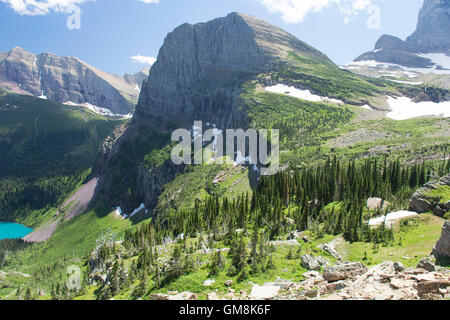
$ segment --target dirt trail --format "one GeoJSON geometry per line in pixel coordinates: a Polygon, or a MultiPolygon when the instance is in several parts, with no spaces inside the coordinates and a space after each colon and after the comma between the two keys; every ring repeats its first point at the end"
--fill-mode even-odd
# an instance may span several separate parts
{"type": "Polygon", "coordinates": [[[29,242],[42,242],[48,240],[52,235],[62,220],[67,221],[77,216],[85,211],[89,206],[95,197],[96,195],[96,191],[100,185],[103,177],[96,177],[85,184],[70,198],[63,204],[62,209],[64,214],[58,213],[57,215],[44,225],[30,234],[23,238],[24,241],[29,242]]]}

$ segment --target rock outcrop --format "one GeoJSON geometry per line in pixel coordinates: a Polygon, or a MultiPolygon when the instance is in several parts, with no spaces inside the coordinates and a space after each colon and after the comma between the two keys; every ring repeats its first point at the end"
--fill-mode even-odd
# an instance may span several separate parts
{"type": "MultiPolygon", "coordinates": [[[[333,278],[331,282],[327,281],[327,277],[325,271],[323,276],[319,274],[310,274],[307,279],[299,283],[294,283],[286,290],[271,299],[276,300],[308,300],[312,299],[321,300],[441,300],[450,298],[450,275],[444,271],[439,271],[429,272],[424,269],[411,269],[411,268],[399,270],[393,262],[388,261],[369,268],[357,268],[358,272],[350,274],[346,277],[333,278]]],[[[336,269],[343,268],[336,265],[336,269]]],[[[349,267],[343,267],[345,270],[349,267]]]]}
{"type": "Polygon", "coordinates": [[[19,47],[15,47],[11,51],[0,54],[0,87],[9,91],[21,94],[28,94],[62,103],[71,102],[75,104],[83,104],[88,103],[98,107],[107,109],[116,114],[128,114],[135,106],[140,90],[134,85],[128,84],[123,78],[101,71],[74,57],[62,57],[49,53],[35,55],[19,47]]]}
{"type": "Polygon", "coordinates": [[[450,222],[447,221],[444,225],[443,228],[441,237],[437,243],[432,253],[435,257],[439,259],[442,258],[450,258],[450,222]]]}
{"type": "Polygon", "coordinates": [[[308,270],[317,271],[321,270],[321,267],[317,259],[309,255],[303,255],[301,258],[301,265],[308,270]]]}
{"type": "Polygon", "coordinates": [[[387,210],[390,204],[389,202],[384,200],[380,198],[369,198],[366,205],[369,210],[383,210],[383,211],[387,210]]]}
{"type": "Polygon", "coordinates": [[[431,191],[443,186],[450,186],[450,175],[447,175],[438,180],[427,183],[422,187],[417,190],[413,195],[410,200],[410,209],[415,212],[419,213],[423,213],[431,211],[436,215],[442,217],[450,210],[450,199],[446,199],[443,202],[442,199],[437,200],[430,195],[431,191]]]}
{"type": "Polygon", "coordinates": [[[329,267],[324,269],[323,275],[326,281],[330,282],[334,282],[347,279],[358,275],[363,274],[367,271],[367,267],[360,263],[345,263],[337,266],[329,267]]]}

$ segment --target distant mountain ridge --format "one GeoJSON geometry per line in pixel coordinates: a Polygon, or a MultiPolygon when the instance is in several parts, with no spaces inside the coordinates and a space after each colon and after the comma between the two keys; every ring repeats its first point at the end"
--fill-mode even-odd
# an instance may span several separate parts
{"type": "Polygon", "coordinates": [[[143,69],[139,72],[134,74],[125,74],[123,78],[129,84],[135,87],[139,87],[139,91],[142,87],[143,82],[148,78],[151,67],[152,66],[148,66],[143,69]]]}
{"type": "Polygon", "coordinates": [[[365,53],[356,58],[353,62],[343,68],[359,74],[374,77],[381,77],[415,79],[410,84],[424,84],[437,86],[446,89],[450,89],[450,0],[425,0],[419,15],[416,31],[404,41],[396,36],[384,34],[378,39],[373,50],[365,53]]]}
{"type": "Polygon", "coordinates": [[[104,72],[75,57],[62,57],[49,53],[45,53],[38,55],[28,52],[18,46],[7,52],[0,53],[0,88],[16,93],[27,94],[63,103],[83,104],[87,103],[101,108],[108,109],[115,114],[128,114],[133,110],[139,95],[139,87],[134,83],[127,82],[124,78],[104,72]]]}
{"type": "Polygon", "coordinates": [[[356,62],[361,61],[374,61],[388,63],[392,63],[412,68],[429,68],[436,67],[438,70],[443,69],[447,69],[447,66],[441,64],[428,54],[440,54],[445,55],[450,58],[450,1],[444,0],[425,0],[422,8],[420,12],[416,31],[404,41],[397,37],[390,35],[382,35],[377,42],[373,51],[367,52],[355,59],[356,62]]]}

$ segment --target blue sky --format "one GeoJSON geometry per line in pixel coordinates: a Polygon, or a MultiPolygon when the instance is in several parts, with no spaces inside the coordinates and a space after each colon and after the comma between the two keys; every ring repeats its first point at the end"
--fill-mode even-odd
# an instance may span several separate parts
{"type": "Polygon", "coordinates": [[[50,52],[64,56],[75,56],[102,70],[120,75],[136,72],[146,66],[130,58],[137,55],[152,57],[156,57],[166,35],[180,24],[187,22],[192,23],[203,22],[226,15],[234,11],[250,14],[258,17],[282,28],[325,53],[337,64],[346,64],[362,53],[372,49],[378,37],[385,33],[392,34],[404,39],[415,30],[418,13],[424,0],[226,0],[44,0],[0,0],[0,51],[7,51],[16,45],[35,53],[50,52]],[[67,29],[66,22],[77,7],[81,10],[81,29],[67,29]]]}

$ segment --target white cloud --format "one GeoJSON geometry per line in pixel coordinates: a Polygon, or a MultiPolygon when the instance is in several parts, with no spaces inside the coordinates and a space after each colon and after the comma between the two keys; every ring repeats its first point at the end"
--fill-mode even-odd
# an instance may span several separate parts
{"type": "Polygon", "coordinates": [[[45,15],[51,12],[55,12],[72,13],[78,6],[80,4],[87,2],[96,1],[94,0],[0,0],[0,2],[6,3],[10,7],[17,13],[21,15],[45,15]]]}
{"type": "MultiPolygon", "coordinates": [[[[132,56],[131,59],[135,62],[143,64],[150,65],[150,66],[154,64],[155,63],[157,59],[153,57],[149,56],[143,56],[139,54],[135,56],[132,56]]],[[[142,0],[140,1],[144,1],[145,0],[142,0]]],[[[148,0],[147,0],[146,1],[150,1],[148,0]]]]}
{"type": "MultiPolygon", "coordinates": [[[[45,15],[51,12],[73,13],[74,10],[78,8],[78,5],[88,2],[93,2],[97,0],[0,0],[1,3],[5,3],[17,13],[21,15],[45,15]]],[[[160,0],[138,0],[147,4],[154,3],[159,3],[160,0]]]]}
{"type": "Polygon", "coordinates": [[[366,11],[372,4],[374,0],[255,0],[266,6],[270,12],[282,14],[282,19],[288,23],[297,23],[302,22],[307,14],[311,12],[319,12],[324,9],[333,5],[337,5],[341,13],[345,16],[344,20],[346,24],[361,11],[366,11]]]}

